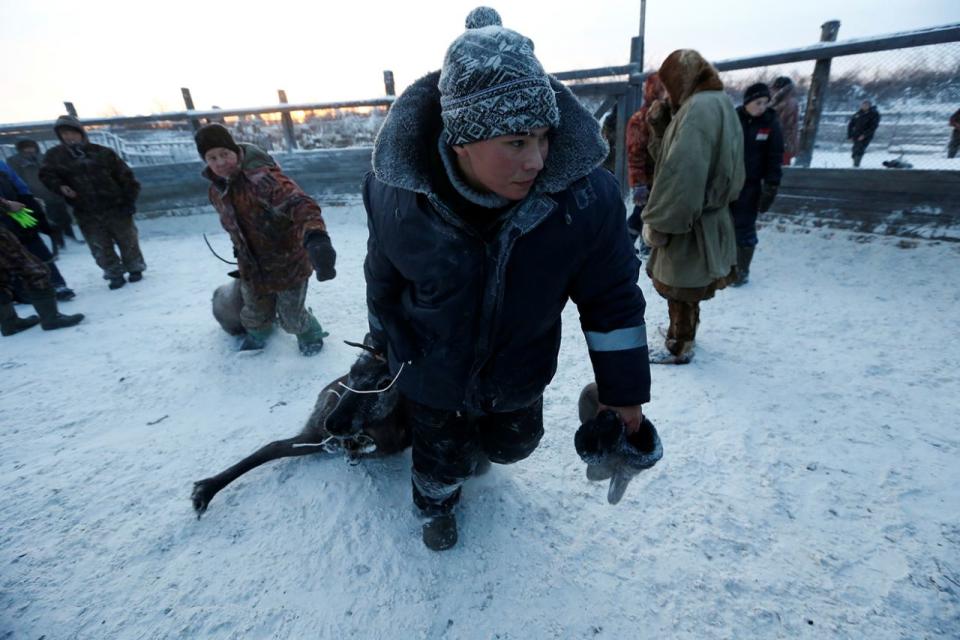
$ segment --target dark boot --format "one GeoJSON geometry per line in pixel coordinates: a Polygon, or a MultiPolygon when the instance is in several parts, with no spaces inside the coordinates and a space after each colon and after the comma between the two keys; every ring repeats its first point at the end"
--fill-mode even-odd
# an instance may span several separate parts
{"type": "Polygon", "coordinates": [[[457,543],[458,535],[456,520],[452,512],[438,515],[432,517],[422,526],[422,538],[426,547],[434,551],[442,551],[452,548],[457,543]]]}
{"type": "Polygon", "coordinates": [[[755,247],[751,246],[741,246],[737,245],[737,279],[731,285],[737,287],[744,285],[749,281],[749,274],[750,266],[754,253],[755,247]]]}
{"type": "Polygon", "coordinates": [[[53,253],[55,257],[58,253],[58,249],[65,248],[64,232],[59,227],[51,225],[51,231],[50,236],[53,246],[53,253]]]}
{"type": "Polygon", "coordinates": [[[67,301],[73,299],[76,295],[74,291],[65,285],[55,287],[55,293],[57,301],[67,301]]]}
{"type": "Polygon", "coordinates": [[[0,294],[0,333],[4,336],[10,336],[34,326],[40,322],[37,316],[29,316],[25,318],[19,318],[10,297],[5,294],[0,294]]]}
{"type": "Polygon", "coordinates": [[[298,345],[301,354],[305,356],[310,356],[318,354],[323,349],[324,340],[329,334],[323,330],[319,322],[315,317],[311,315],[307,326],[304,331],[297,335],[298,345]]]}
{"type": "Polygon", "coordinates": [[[118,289],[124,286],[126,282],[123,276],[122,275],[109,279],[108,287],[112,290],[118,289]]]}
{"type": "Polygon", "coordinates": [[[142,280],[142,272],[138,271],[134,271],[129,273],[127,280],[132,283],[142,280]]]}
{"type": "Polygon", "coordinates": [[[264,348],[269,337],[272,331],[270,329],[266,330],[247,330],[242,339],[237,351],[251,351],[260,350],[264,348]]]}
{"type": "Polygon", "coordinates": [[[54,291],[50,289],[39,292],[32,292],[33,305],[39,316],[42,329],[47,330],[53,330],[72,326],[77,324],[85,318],[83,314],[64,315],[60,313],[58,309],[54,291]]]}

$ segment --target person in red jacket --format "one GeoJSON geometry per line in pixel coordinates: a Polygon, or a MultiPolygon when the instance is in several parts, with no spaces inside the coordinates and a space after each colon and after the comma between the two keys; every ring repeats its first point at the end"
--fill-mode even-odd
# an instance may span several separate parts
{"type": "MultiPolygon", "coordinates": [[[[648,120],[648,113],[655,102],[665,102],[667,93],[657,73],[652,73],[645,79],[643,92],[644,100],[643,106],[628,120],[626,136],[628,175],[633,197],[634,209],[627,222],[629,234],[634,241],[641,236],[643,223],[641,215],[652,187],[656,159],[650,147],[650,124],[648,120]]],[[[651,249],[641,242],[641,254],[647,254],[651,249]]]]}

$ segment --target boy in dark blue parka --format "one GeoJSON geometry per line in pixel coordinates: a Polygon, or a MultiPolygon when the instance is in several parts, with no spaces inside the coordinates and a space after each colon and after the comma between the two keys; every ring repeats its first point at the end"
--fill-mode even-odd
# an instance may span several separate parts
{"type": "Polygon", "coordinates": [[[626,231],[624,206],[614,177],[599,167],[608,152],[596,122],[567,88],[544,72],[527,37],[502,27],[497,12],[481,6],[467,17],[467,30],[449,47],[442,70],[415,81],[395,102],[375,144],[372,173],[364,180],[363,195],[370,228],[365,269],[371,336],[389,360],[413,434],[413,498],[428,520],[423,529],[424,543],[435,551],[453,546],[458,536],[452,511],[464,480],[491,461],[506,465],[531,455],[542,435],[542,393],[556,371],[561,332],[560,314],[569,298],[578,305],[602,405],[617,410],[629,430],[640,427],[642,403],[649,402],[649,368],[644,319],[644,298],[637,284],[639,265],[626,231]]]}
{"type": "Polygon", "coordinates": [[[765,83],[756,83],[747,88],[744,95],[743,104],[736,109],[743,130],[744,142],[745,182],[739,197],[730,207],[734,220],[737,245],[737,278],[731,286],[740,286],[748,282],[750,267],[758,240],[756,225],[758,214],[767,212],[774,202],[782,177],[781,163],[784,151],[783,134],[776,111],[769,106],[772,94],[765,83]]]}

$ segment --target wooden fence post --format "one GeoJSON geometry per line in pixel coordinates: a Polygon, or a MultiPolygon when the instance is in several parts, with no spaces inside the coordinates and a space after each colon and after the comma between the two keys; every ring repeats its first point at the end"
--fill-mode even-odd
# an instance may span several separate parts
{"type": "MultiPolygon", "coordinates": [[[[192,98],[191,93],[189,88],[183,87],[182,86],[181,91],[184,103],[187,110],[191,111],[196,110],[192,98]]],[[[199,120],[191,117],[190,122],[195,132],[201,127],[199,120]]]]}
{"type": "Polygon", "coordinates": [[[385,95],[390,96],[396,96],[395,89],[394,76],[392,70],[384,70],[383,75],[385,90],[385,95]]]}
{"type": "MultiPolygon", "coordinates": [[[[282,112],[282,121],[285,137],[286,150],[291,151],[296,150],[297,146],[292,118],[290,112],[282,112]]],[[[279,100],[281,104],[288,104],[288,102],[285,90],[279,89],[278,94],[279,100]]]]}
{"type": "Polygon", "coordinates": [[[68,114],[74,117],[78,117],[77,111],[73,103],[69,101],[64,101],[64,105],[68,114]]]}
{"type": "MultiPolygon", "coordinates": [[[[807,101],[796,160],[796,165],[802,167],[809,167],[811,163],[820,120],[829,80],[832,58],[824,58],[816,61],[810,87],[808,92],[807,101]]],[[[840,21],[835,20],[824,23],[821,27],[820,42],[836,42],[840,21]]]]}

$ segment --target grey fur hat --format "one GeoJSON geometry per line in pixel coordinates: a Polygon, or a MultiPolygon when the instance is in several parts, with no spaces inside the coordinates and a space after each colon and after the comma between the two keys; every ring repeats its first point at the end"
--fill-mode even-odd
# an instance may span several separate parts
{"type": "Polygon", "coordinates": [[[538,127],[556,127],[561,119],[556,98],[548,76],[534,54],[534,44],[528,37],[503,27],[499,14],[490,7],[478,7],[467,16],[466,23],[468,29],[451,44],[446,53],[438,85],[441,95],[441,115],[448,144],[459,145],[480,141],[503,135],[525,132],[538,127]]]}

